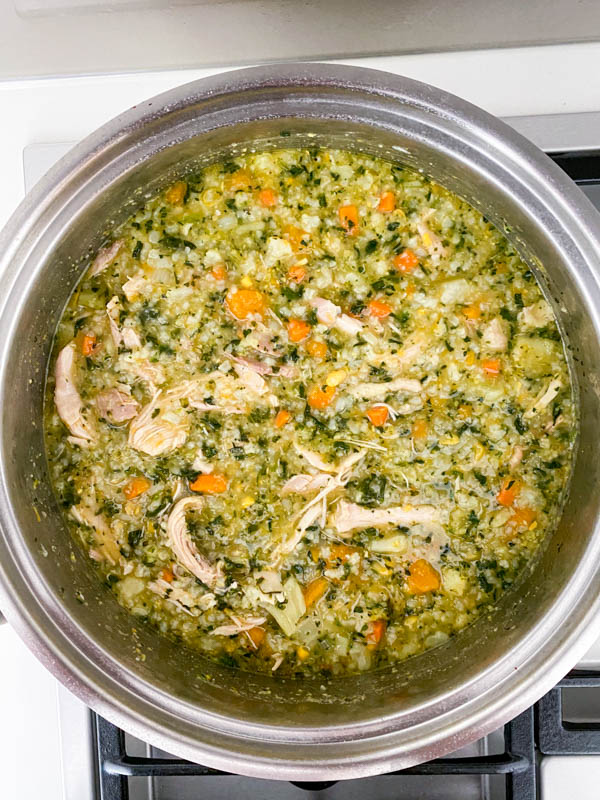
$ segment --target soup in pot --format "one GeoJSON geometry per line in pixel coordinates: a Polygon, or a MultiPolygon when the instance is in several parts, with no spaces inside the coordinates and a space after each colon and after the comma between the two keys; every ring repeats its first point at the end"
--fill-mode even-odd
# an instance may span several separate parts
{"type": "Polygon", "coordinates": [[[521,575],[558,519],[570,472],[577,419],[567,363],[554,315],[533,274],[507,239],[476,210],[423,175],[381,159],[342,151],[286,149],[246,155],[211,166],[153,198],[120,227],[93,260],[70,299],[58,329],[48,388],[45,421],[48,462],[55,491],[73,533],[121,604],[134,616],[226,665],[278,674],[311,675],[357,672],[407,658],[446,641],[496,603],[521,575]]]}

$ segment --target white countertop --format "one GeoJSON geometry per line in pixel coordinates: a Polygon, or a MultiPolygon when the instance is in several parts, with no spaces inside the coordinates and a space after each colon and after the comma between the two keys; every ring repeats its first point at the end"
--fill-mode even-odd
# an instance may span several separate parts
{"type": "MultiPolygon", "coordinates": [[[[486,51],[373,58],[342,62],[376,67],[425,81],[460,95],[499,116],[512,116],[569,112],[600,111],[600,43],[486,51]]],[[[121,75],[13,81],[0,84],[0,105],[2,112],[0,159],[0,226],[4,223],[24,194],[23,169],[23,151],[28,144],[77,141],[112,117],[143,99],[187,81],[220,71],[211,69],[121,75]]],[[[0,703],[3,719],[0,729],[0,767],[3,798],[58,800],[62,797],[56,707],[56,683],[27,651],[11,630],[6,627],[0,630],[0,703]]],[[[596,645],[596,659],[600,657],[600,645],[596,645]]]]}

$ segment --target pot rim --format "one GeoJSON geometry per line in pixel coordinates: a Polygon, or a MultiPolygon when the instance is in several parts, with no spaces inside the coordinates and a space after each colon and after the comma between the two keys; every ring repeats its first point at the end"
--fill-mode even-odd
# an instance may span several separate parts
{"type": "MultiPolygon", "coordinates": [[[[6,453],[2,452],[0,491],[0,601],[10,623],[40,661],[88,706],[133,734],[164,749],[219,769],[264,778],[315,780],[369,776],[412,765],[485,735],[529,706],[550,688],[576,663],[600,632],[600,579],[596,566],[600,561],[600,541],[597,535],[588,547],[587,564],[575,573],[563,591],[577,607],[576,621],[568,632],[560,627],[563,616],[555,603],[528,638],[520,644],[521,664],[509,666],[503,658],[476,676],[482,691],[473,696],[462,686],[462,705],[444,709],[438,700],[438,720],[445,720],[442,734],[431,719],[419,719],[400,743],[392,718],[341,732],[342,742],[335,727],[309,731],[313,739],[303,746],[301,757],[292,757],[286,749],[291,739],[277,738],[278,730],[203,714],[203,740],[185,733],[174,711],[163,707],[164,694],[139,679],[136,692],[122,665],[108,674],[106,654],[88,641],[86,658],[76,646],[85,635],[74,620],[61,613],[57,599],[32,588],[26,549],[19,541],[4,477],[6,453]],[[260,755],[252,745],[266,735],[275,736],[269,755],[260,755]],[[511,678],[513,670],[519,672],[519,680],[511,678]]],[[[227,98],[250,89],[291,88],[344,89],[418,108],[439,120],[439,124],[462,129],[520,175],[519,180],[551,206],[554,215],[560,216],[593,280],[583,286],[592,307],[599,308],[598,274],[593,265],[600,263],[599,216],[577,188],[542,152],[506,125],[468,102],[421,83],[377,70],[326,64],[286,64],[231,71],[192,82],[158,95],[111,120],[76,146],[36,185],[11,217],[0,238],[0,367],[0,384],[4,376],[6,330],[10,325],[12,293],[26,293],[26,280],[18,264],[28,257],[22,251],[24,241],[76,171],[92,170],[127,136],[166,115],[204,99],[227,98]]],[[[600,321],[594,318],[598,338],[600,321]]],[[[178,712],[186,706],[178,701],[178,712]]]]}

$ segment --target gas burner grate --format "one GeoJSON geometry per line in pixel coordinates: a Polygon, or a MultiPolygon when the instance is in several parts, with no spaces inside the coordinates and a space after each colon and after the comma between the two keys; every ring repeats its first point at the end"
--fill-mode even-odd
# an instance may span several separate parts
{"type": "MultiPolygon", "coordinates": [[[[600,672],[573,671],[543,698],[504,727],[504,753],[466,758],[440,758],[411,768],[390,773],[387,775],[505,775],[505,800],[535,800],[538,796],[536,765],[537,757],[543,755],[600,754],[600,723],[574,723],[564,721],[562,713],[562,690],[570,688],[600,688],[600,672]]],[[[126,750],[124,731],[95,714],[100,800],[129,800],[129,779],[135,777],[216,776],[231,774],[176,758],[149,758],[129,755],[126,750]]],[[[294,786],[314,792],[331,787],[334,781],[317,782],[295,782],[294,786]]]]}

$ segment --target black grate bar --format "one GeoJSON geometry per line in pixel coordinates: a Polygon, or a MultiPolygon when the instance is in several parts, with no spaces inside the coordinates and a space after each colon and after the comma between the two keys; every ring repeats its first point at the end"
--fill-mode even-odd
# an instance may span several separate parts
{"type": "Polygon", "coordinates": [[[125,755],[120,758],[109,758],[104,763],[104,769],[108,774],[130,777],[147,777],[158,776],[165,777],[186,776],[220,776],[233,774],[180,759],[162,758],[148,758],[125,755]]]}
{"type": "Polygon", "coordinates": [[[114,758],[121,759],[126,757],[125,736],[123,731],[96,714],[92,714],[95,727],[95,736],[97,743],[97,751],[99,770],[99,794],[100,800],[129,800],[129,790],[127,778],[123,774],[111,773],[106,770],[107,763],[114,758]]]}
{"type": "MultiPolygon", "coordinates": [[[[530,764],[526,757],[506,753],[495,755],[470,757],[466,758],[441,758],[405,769],[387,773],[389,775],[411,774],[416,775],[436,775],[507,774],[526,771],[530,764]]],[[[126,755],[118,759],[111,758],[104,761],[103,768],[109,775],[131,777],[148,777],[157,776],[164,777],[187,776],[224,776],[233,774],[179,759],[153,758],[136,757],[126,755]]],[[[300,782],[304,785],[311,785],[311,782],[300,782]]]]}
{"type": "Polygon", "coordinates": [[[574,181],[579,184],[592,184],[600,182],[600,151],[595,150],[591,151],[587,151],[568,153],[555,153],[549,155],[567,174],[574,181]]]}
{"type": "Polygon", "coordinates": [[[506,776],[506,800],[534,800],[537,796],[536,754],[535,747],[534,708],[530,707],[504,727],[505,746],[508,753],[523,760],[526,765],[523,770],[515,770],[506,776]]]}
{"type": "Polygon", "coordinates": [[[594,722],[577,723],[563,720],[562,693],[563,688],[600,688],[600,672],[588,672],[574,671],[567,676],[553,689],[537,703],[538,745],[541,753],[548,755],[589,754],[600,754],[600,723],[594,722]]]}

